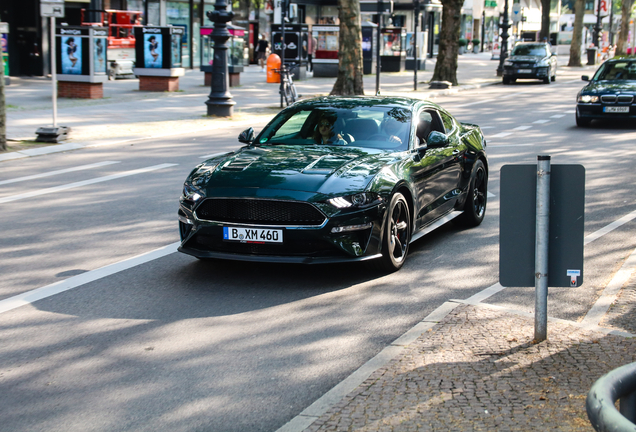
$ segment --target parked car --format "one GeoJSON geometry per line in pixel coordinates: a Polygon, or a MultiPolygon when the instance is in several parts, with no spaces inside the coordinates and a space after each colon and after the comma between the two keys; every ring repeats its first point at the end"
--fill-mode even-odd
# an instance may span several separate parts
{"type": "Polygon", "coordinates": [[[181,241],[179,251],[201,258],[294,263],[325,263],[374,260],[386,271],[397,271],[404,263],[411,242],[451,220],[471,227],[482,223],[486,210],[488,169],[485,139],[478,125],[461,123],[439,105],[417,99],[390,97],[320,97],[296,103],[277,114],[257,136],[250,127],[239,135],[239,141],[247,145],[235,151],[212,158],[197,166],[185,180],[178,213],[181,241]]]}
{"type": "Polygon", "coordinates": [[[636,57],[617,57],[606,61],[602,64],[591,79],[587,76],[582,76],[582,80],[590,82],[577,94],[576,124],[581,127],[589,126],[594,119],[636,119],[636,57]]]}
{"type": "Polygon", "coordinates": [[[549,43],[525,42],[521,42],[514,47],[508,58],[504,61],[503,80],[503,84],[509,84],[519,79],[538,79],[547,84],[556,80],[557,66],[557,56],[551,52],[549,43]]]}

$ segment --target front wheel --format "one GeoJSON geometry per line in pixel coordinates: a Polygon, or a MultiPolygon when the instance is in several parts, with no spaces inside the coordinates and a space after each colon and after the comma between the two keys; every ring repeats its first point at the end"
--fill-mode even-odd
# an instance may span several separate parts
{"type": "Polygon", "coordinates": [[[381,265],[382,269],[388,272],[393,272],[398,270],[403,266],[408,252],[411,235],[411,228],[409,207],[405,198],[401,193],[396,192],[392,197],[387,211],[382,243],[382,250],[381,265]]]}
{"type": "Polygon", "coordinates": [[[472,227],[477,226],[482,222],[485,215],[487,200],[487,174],[483,161],[477,160],[473,167],[469,189],[468,196],[464,205],[464,210],[462,215],[456,219],[461,225],[472,227]]]}
{"type": "Polygon", "coordinates": [[[552,70],[548,69],[547,74],[547,78],[544,78],[543,81],[544,84],[550,84],[551,82],[551,71],[552,70]]]}
{"type": "Polygon", "coordinates": [[[576,116],[576,123],[578,127],[588,127],[591,125],[591,121],[592,120],[580,117],[579,117],[578,113],[576,116]]]}

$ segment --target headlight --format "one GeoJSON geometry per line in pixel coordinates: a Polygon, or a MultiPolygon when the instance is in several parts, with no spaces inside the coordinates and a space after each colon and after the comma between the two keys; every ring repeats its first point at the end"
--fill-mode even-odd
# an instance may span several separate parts
{"type": "Polygon", "coordinates": [[[335,207],[339,209],[350,208],[350,207],[357,208],[361,208],[368,207],[377,204],[383,200],[379,195],[369,192],[365,192],[352,195],[345,196],[333,198],[327,200],[328,203],[335,207]]]}
{"type": "Polygon", "coordinates": [[[504,66],[512,66],[513,64],[513,62],[509,60],[505,60],[504,62],[504,66]]]}
{"type": "Polygon", "coordinates": [[[201,189],[194,186],[190,183],[186,181],[183,188],[183,197],[187,200],[196,202],[197,201],[205,196],[205,192],[201,189]]]}
{"type": "Polygon", "coordinates": [[[598,102],[598,96],[588,95],[580,95],[578,99],[578,102],[587,103],[593,103],[598,102]]]}

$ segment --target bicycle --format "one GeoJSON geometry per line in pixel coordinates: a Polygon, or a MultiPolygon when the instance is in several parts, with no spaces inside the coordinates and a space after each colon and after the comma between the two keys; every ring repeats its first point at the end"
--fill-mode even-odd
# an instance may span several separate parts
{"type": "Polygon", "coordinates": [[[298,66],[297,64],[285,65],[283,64],[280,69],[274,69],[274,72],[279,73],[281,78],[281,85],[279,91],[281,95],[281,106],[283,98],[285,100],[286,106],[293,104],[298,98],[297,91],[293,82],[292,75],[293,70],[298,66]]]}

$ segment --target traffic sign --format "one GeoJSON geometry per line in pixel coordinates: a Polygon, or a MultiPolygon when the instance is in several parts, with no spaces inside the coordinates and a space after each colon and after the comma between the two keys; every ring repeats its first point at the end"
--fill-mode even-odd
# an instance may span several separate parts
{"type": "Polygon", "coordinates": [[[41,16],[46,17],[63,18],[65,15],[65,11],[64,0],[41,0],[40,4],[41,16]]]}
{"type": "Polygon", "coordinates": [[[515,23],[521,21],[522,13],[521,9],[521,5],[520,3],[516,3],[512,5],[512,21],[515,23]]]}

